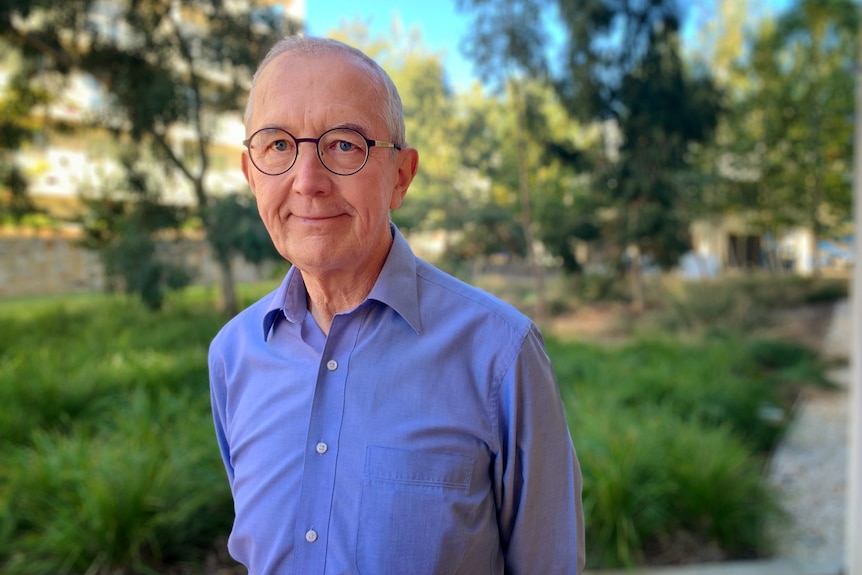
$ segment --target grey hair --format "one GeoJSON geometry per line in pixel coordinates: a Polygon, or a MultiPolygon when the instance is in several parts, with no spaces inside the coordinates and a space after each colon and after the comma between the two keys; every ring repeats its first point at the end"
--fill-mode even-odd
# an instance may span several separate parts
{"type": "Polygon", "coordinates": [[[370,79],[383,88],[384,105],[380,111],[380,116],[389,131],[389,136],[396,145],[403,147],[407,145],[403,106],[399,93],[392,79],[378,63],[360,50],[333,39],[303,36],[290,36],[284,38],[275,44],[260,63],[253,77],[244,116],[244,124],[248,127],[252,117],[255,88],[262,71],[273,61],[283,54],[317,55],[321,54],[340,55],[351,57],[361,63],[369,73],[370,79]]]}

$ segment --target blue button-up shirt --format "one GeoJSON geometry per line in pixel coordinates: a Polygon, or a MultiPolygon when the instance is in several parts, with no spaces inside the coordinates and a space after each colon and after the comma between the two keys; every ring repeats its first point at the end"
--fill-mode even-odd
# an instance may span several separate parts
{"type": "Polygon", "coordinates": [[[228,547],[233,557],[248,567],[251,575],[314,574],[416,575],[433,574],[579,574],[584,562],[580,470],[569,435],[557,385],[540,334],[532,322],[509,305],[446,274],[415,256],[393,225],[394,243],[376,284],[362,305],[335,316],[326,337],[307,310],[302,274],[293,267],[280,287],[231,320],[213,340],[208,360],[216,434],[234,498],[236,516],[228,547]]]}

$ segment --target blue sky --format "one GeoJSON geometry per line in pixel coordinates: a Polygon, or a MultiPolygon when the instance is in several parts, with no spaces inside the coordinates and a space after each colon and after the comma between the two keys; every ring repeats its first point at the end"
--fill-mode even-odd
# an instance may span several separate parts
{"type": "Polygon", "coordinates": [[[394,18],[398,18],[405,29],[420,28],[425,46],[434,52],[443,54],[444,66],[451,81],[456,84],[469,83],[472,73],[471,65],[462,55],[459,46],[461,40],[467,33],[470,18],[456,9],[455,0],[443,0],[406,2],[402,0],[368,0],[361,2],[354,0],[306,0],[306,30],[309,35],[322,36],[346,23],[358,20],[368,24],[372,36],[389,33],[394,18]]]}
{"type": "MultiPolygon", "coordinates": [[[[358,2],[354,0],[305,0],[306,26],[308,35],[322,36],[346,23],[358,20],[367,24],[373,37],[379,34],[387,35],[390,30],[394,18],[398,18],[404,29],[419,28],[426,47],[432,51],[443,55],[445,68],[450,80],[457,89],[469,85],[473,76],[472,67],[461,52],[460,44],[468,31],[471,17],[456,9],[456,0],[442,0],[406,2],[402,0],[368,0],[358,2]]],[[[751,0],[750,5],[769,5],[769,10],[776,11],[785,8],[791,0],[751,0]]],[[[713,0],[698,0],[693,2],[692,6],[712,6],[713,0]]]]}

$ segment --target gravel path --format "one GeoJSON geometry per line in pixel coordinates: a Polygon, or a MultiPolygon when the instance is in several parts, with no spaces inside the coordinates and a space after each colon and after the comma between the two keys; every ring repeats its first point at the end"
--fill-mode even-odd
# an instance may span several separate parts
{"type": "MultiPolygon", "coordinates": [[[[796,418],[780,448],[776,451],[770,464],[770,481],[782,495],[783,504],[790,517],[787,524],[776,528],[777,552],[779,557],[793,559],[841,564],[844,556],[844,542],[849,423],[848,419],[850,371],[846,364],[829,372],[830,379],[839,386],[837,390],[809,390],[801,397],[796,418]]],[[[832,322],[824,340],[822,355],[830,361],[847,361],[850,353],[850,305],[843,301],[834,308],[832,322]]]]}

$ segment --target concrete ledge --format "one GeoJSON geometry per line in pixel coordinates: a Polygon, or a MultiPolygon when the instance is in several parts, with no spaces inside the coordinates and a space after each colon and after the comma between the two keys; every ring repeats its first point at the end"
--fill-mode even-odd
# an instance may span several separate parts
{"type": "Polygon", "coordinates": [[[727,562],[648,568],[640,568],[625,570],[587,570],[585,575],[843,575],[843,563],[839,561],[827,562],[809,562],[791,559],[776,559],[762,561],[740,562],[727,562]]]}
{"type": "Polygon", "coordinates": [[[835,303],[833,308],[832,319],[821,346],[821,355],[825,361],[832,363],[840,362],[845,364],[849,363],[852,353],[851,345],[852,339],[852,311],[851,302],[846,298],[835,303]]]}

